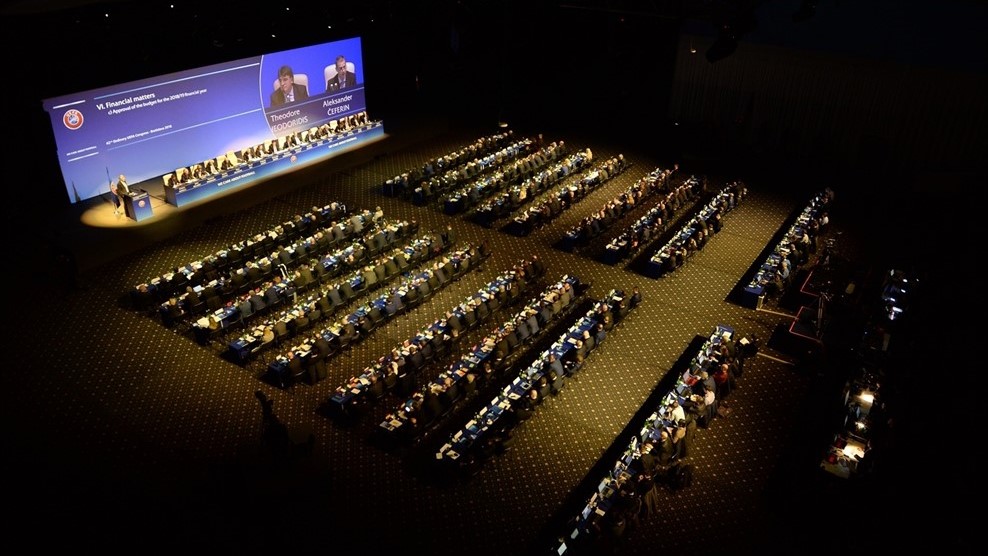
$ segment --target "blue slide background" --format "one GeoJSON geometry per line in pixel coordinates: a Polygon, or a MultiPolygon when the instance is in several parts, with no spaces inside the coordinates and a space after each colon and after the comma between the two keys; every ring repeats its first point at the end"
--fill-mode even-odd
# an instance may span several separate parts
{"type": "Polygon", "coordinates": [[[45,100],[42,104],[50,117],[69,202],[88,199],[109,192],[109,178],[124,174],[133,185],[215,157],[365,110],[363,89],[364,79],[360,41],[359,37],[263,55],[45,100]],[[268,105],[279,67],[288,64],[295,73],[309,76],[309,100],[271,109],[268,105]],[[338,54],[354,63],[358,87],[340,93],[326,94],[323,68],[334,63],[338,54]],[[71,111],[82,116],[81,125],[66,125],[66,115],[71,111]]]}

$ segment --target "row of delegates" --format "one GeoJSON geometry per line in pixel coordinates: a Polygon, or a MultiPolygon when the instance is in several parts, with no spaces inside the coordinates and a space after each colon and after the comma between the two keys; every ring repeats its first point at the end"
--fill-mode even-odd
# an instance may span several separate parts
{"type": "Polygon", "coordinates": [[[281,151],[298,147],[311,142],[325,139],[365,125],[368,121],[366,110],[358,113],[342,117],[317,127],[287,134],[283,136],[197,163],[185,168],[179,168],[172,174],[164,175],[164,185],[170,187],[203,179],[233,170],[239,166],[270,157],[281,151]]]}
{"type": "Polygon", "coordinates": [[[464,147],[440,157],[428,161],[421,167],[412,168],[386,180],[383,190],[386,195],[394,197],[406,197],[416,187],[423,182],[467,164],[472,160],[501,148],[513,135],[513,131],[509,130],[508,132],[481,138],[464,147]]]}

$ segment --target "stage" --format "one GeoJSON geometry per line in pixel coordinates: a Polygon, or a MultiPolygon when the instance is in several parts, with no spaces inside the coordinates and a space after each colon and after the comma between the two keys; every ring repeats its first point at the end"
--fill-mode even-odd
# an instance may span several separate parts
{"type": "MultiPolygon", "coordinates": [[[[370,134],[332,149],[320,149],[321,145],[313,145],[312,149],[286,151],[283,157],[265,164],[250,165],[240,171],[252,173],[251,179],[238,180],[236,187],[218,188],[209,195],[190,200],[179,207],[168,202],[164,184],[160,178],[131,185],[133,191],[147,191],[151,215],[138,221],[125,215],[123,205],[116,209],[110,192],[66,206],[59,217],[56,210],[49,220],[50,242],[60,251],[71,253],[80,272],[100,266],[124,254],[137,252],[148,245],[219,216],[246,209],[311,183],[315,173],[328,169],[338,171],[369,161],[391,147],[390,134],[384,133],[382,122],[374,122],[370,134]]],[[[230,172],[225,179],[235,177],[237,172],[230,172]]]]}

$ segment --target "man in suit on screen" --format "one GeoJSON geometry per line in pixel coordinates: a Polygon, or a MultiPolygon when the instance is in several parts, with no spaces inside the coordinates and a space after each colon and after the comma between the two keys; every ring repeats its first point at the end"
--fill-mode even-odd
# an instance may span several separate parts
{"type": "Polygon", "coordinates": [[[279,87],[271,95],[269,104],[273,107],[294,103],[308,98],[306,86],[294,84],[294,73],[290,66],[285,65],[280,68],[278,73],[279,87]]]}
{"type": "Polygon", "coordinates": [[[354,73],[347,71],[347,63],[345,57],[341,55],[336,58],[335,64],[336,68],[336,75],[327,81],[326,90],[332,92],[356,86],[356,77],[354,73]]]}

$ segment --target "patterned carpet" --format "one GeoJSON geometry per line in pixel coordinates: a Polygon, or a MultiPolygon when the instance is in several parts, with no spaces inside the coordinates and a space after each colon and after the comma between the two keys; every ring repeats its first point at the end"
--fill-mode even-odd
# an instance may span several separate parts
{"type": "MultiPolygon", "coordinates": [[[[723,323],[764,340],[760,356],[751,358],[732,401],[733,415],[699,431],[689,457],[697,472],[691,488],[662,496],[661,511],[630,528],[618,543],[597,548],[627,555],[820,552],[849,545],[876,548],[892,530],[867,517],[887,510],[907,525],[917,518],[896,509],[897,468],[889,464],[886,482],[856,485],[823,475],[817,465],[830,437],[822,417],[838,404],[847,359],[835,351],[806,360],[774,349],[769,341],[780,323],[791,323],[784,306],[756,312],[724,301],[784,224],[823,185],[806,178],[799,186],[767,175],[738,175],[713,167],[696,167],[617,144],[560,136],[575,147],[590,147],[599,160],[622,153],[632,165],[530,236],[518,238],[444,214],[438,205],[421,206],[379,194],[383,181],[496,130],[452,130],[391,138],[375,155],[343,167],[336,161],[268,185],[281,190],[242,210],[183,225],[164,239],[89,269],[87,253],[79,253],[77,288],[49,274],[45,286],[58,294],[37,297],[8,336],[13,346],[5,374],[9,511],[16,516],[10,530],[22,533],[35,548],[156,549],[239,551],[358,549],[372,553],[465,554],[546,554],[567,518],[583,508],[576,494],[658,385],[697,337],[723,323]],[[418,221],[421,234],[454,226],[460,242],[488,242],[493,254],[483,265],[332,360],[325,381],[280,389],[260,380],[267,358],[242,367],[228,362],[214,348],[129,307],[127,292],[140,282],[334,200],[356,209],[381,207],[387,218],[418,221]],[[385,451],[374,440],[377,423],[402,400],[388,393],[356,423],[340,423],[318,411],[335,388],[511,265],[534,254],[546,262],[548,282],[570,272],[591,286],[587,297],[597,299],[612,289],[640,288],[645,302],[589,357],[580,374],[518,429],[511,451],[490,459],[468,479],[438,483],[416,472],[407,451],[385,451]],[[680,177],[705,174],[713,187],[744,178],[751,192],[704,248],[673,273],[657,280],[552,247],[565,231],[653,169],[681,163],[680,177]],[[257,389],[273,401],[273,413],[284,429],[264,425],[257,389]]],[[[860,273],[887,269],[858,233],[861,223],[852,191],[838,186],[829,237],[836,237],[840,258],[860,273]]],[[[613,228],[619,229],[639,216],[633,211],[613,228]]],[[[958,538],[951,546],[959,552],[967,546],[958,538]]]]}

